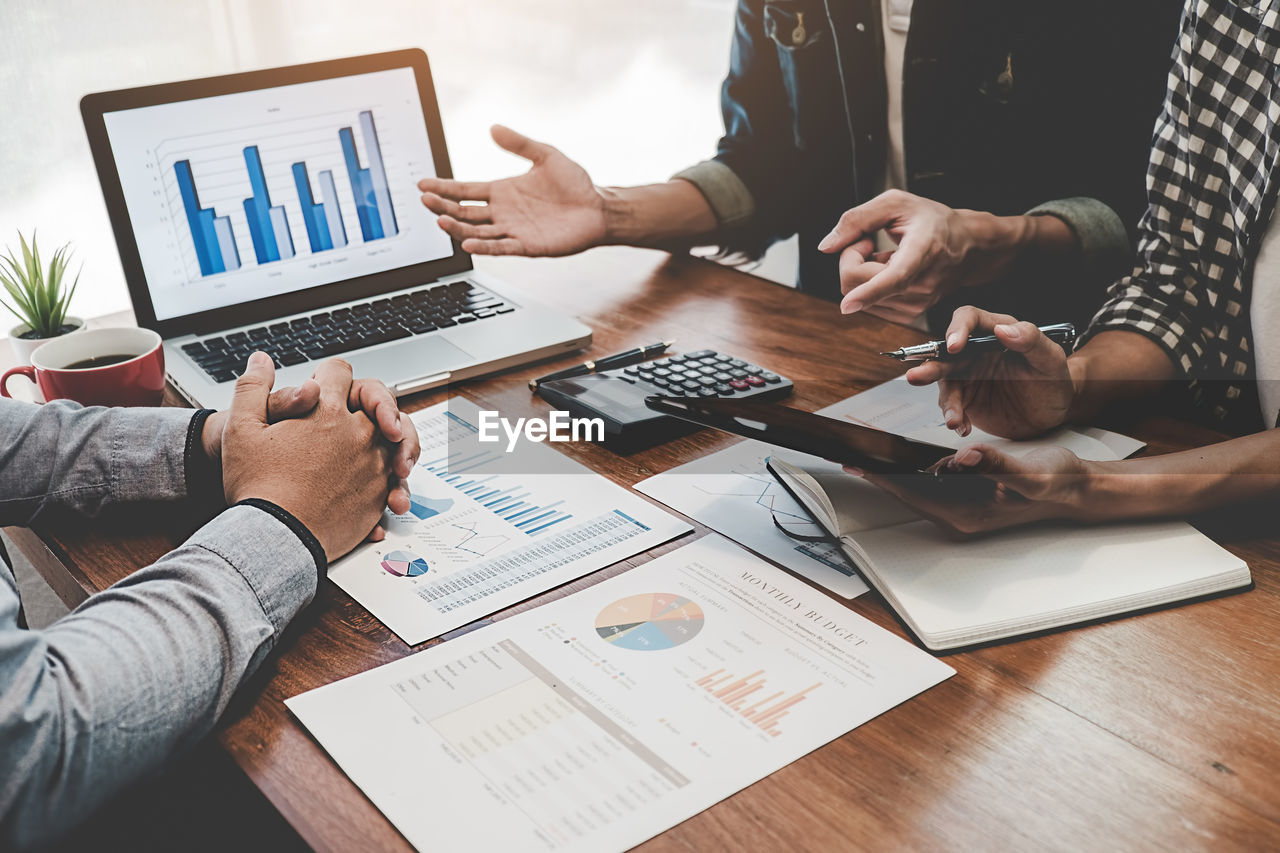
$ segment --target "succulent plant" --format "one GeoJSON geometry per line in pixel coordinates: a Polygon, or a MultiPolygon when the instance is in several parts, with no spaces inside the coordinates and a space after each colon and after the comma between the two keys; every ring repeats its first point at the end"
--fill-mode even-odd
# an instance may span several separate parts
{"type": "Polygon", "coordinates": [[[31,329],[21,337],[32,338],[45,338],[54,337],[71,330],[64,327],[68,307],[79,280],[79,272],[69,286],[65,287],[65,278],[72,254],[70,243],[66,244],[55,251],[46,268],[41,258],[34,231],[30,245],[19,231],[21,260],[10,247],[5,255],[0,257],[0,281],[8,295],[8,299],[0,299],[1,303],[31,329]]]}

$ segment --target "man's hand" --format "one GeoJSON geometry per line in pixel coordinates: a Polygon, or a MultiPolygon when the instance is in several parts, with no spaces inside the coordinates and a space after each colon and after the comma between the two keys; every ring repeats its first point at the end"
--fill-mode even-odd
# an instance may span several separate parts
{"type": "Polygon", "coordinates": [[[537,142],[498,124],[491,128],[491,136],[499,146],[532,162],[530,170],[521,176],[490,182],[464,182],[430,177],[419,182],[423,204],[438,216],[438,224],[470,253],[496,255],[558,256],[573,254],[603,243],[608,235],[604,198],[583,168],[550,145],[537,142]]]}
{"type": "Polygon", "coordinates": [[[1077,393],[1065,351],[1028,322],[1018,322],[1014,317],[965,306],[956,310],[945,337],[948,353],[962,354],[968,338],[975,333],[994,334],[1007,351],[951,361],[931,361],[907,371],[906,378],[913,385],[939,384],[939,403],[946,425],[963,436],[976,426],[994,435],[1018,439],[1032,437],[1062,424],[1067,418],[1077,393]]]}
{"type": "Polygon", "coordinates": [[[903,475],[877,475],[853,469],[845,469],[877,485],[957,537],[966,536],[1047,519],[1101,520],[1090,509],[1089,490],[1099,465],[1083,461],[1065,448],[1043,448],[1018,460],[986,445],[973,445],[939,462],[935,468],[944,475],[941,479],[925,474],[903,475]],[[965,477],[985,478],[986,484],[962,481],[965,477]],[[991,487],[979,490],[979,484],[991,487]]]}
{"type": "Polygon", "coordinates": [[[314,374],[320,396],[313,412],[306,417],[269,423],[267,402],[275,373],[270,360],[264,353],[254,353],[238,382],[225,425],[222,446],[224,496],[229,505],[252,497],[267,500],[290,512],[314,534],[330,560],[340,557],[368,536],[379,522],[393,484],[400,480],[393,468],[394,448],[378,437],[378,426],[362,411],[349,411],[353,384],[350,366],[341,360],[326,361],[314,374]]]}
{"type": "Polygon", "coordinates": [[[1051,245],[1070,244],[1076,239],[1067,225],[1054,217],[999,217],[983,212],[956,209],[900,190],[890,190],[843,214],[833,230],[817,246],[824,253],[840,252],[839,269],[842,293],[841,311],[850,313],[873,308],[872,313],[895,322],[909,322],[956,288],[986,284],[1004,274],[1023,249],[1033,243],[1051,245]],[[874,235],[884,229],[898,245],[894,251],[875,252],[874,235]]]}
{"type": "MultiPolygon", "coordinates": [[[[388,506],[397,514],[408,512],[410,499],[407,479],[420,453],[419,437],[411,419],[399,411],[395,396],[385,384],[374,378],[353,379],[347,405],[351,411],[361,411],[378,426],[384,440],[398,447],[392,466],[399,480],[388,497],[388,506]]],[[[320,399],[320,386],[313,377],[296,387],[286,387],[272,391],[268,399],[268,422],[273,423],[287,419],[304,417],[314,410],[320,399]]],[[[220,466],[222,457],[222,442],[227,412],[214,412],[205,422],[201,438],[206,455],[220,466]]],[[[373,538],[381,538],[379,530],[373,538]]]]}

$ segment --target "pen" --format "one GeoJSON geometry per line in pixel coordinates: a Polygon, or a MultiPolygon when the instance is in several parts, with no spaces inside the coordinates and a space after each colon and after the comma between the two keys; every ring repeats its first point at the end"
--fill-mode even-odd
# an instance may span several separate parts
{"type": "MultiPolygon", "coordinates": [[[[946,342],[941,340],[933,341],[918,345],[902,347],[893,352],[881,352],[880,355],[889,357],[905,362],[957,359],[985,353],[1002,351],[1004,347],[994,335],[969,337],[964,349],[960,352],[953,354],[947,350],[946,342]]],[[[1061,323],[1038,327],[1040,332],[1050,339],[1065,347],[1075,340],[1076,331],[1072,323],[1061,323]]]]}
{"type": "Polygon", "coordinates": [[[529,387],[535,392],[541,383],[559,379],[570,378],[601,371],[624,367],[641,362],[668,349],[675,342],[673,340],[659,342],[577,365],[530,380],[529,387]]]}

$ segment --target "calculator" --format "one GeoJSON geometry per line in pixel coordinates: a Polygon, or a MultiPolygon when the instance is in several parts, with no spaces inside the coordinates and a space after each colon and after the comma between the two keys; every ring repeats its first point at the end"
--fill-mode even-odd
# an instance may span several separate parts
{"type": "Polygon", "coordinates": [[[773,399],[791,394],[794,386],[791,380],[745,360],[711,350],[673,355],[614,370],[540,383],[537,393],[553,406],[568,411],[573,417],[600,418],[604,421],[606,447],[621,450],[640,449],[697,429],[697,425],[648,409],[644,398],[654,395],[702,398],[773,399]]]}

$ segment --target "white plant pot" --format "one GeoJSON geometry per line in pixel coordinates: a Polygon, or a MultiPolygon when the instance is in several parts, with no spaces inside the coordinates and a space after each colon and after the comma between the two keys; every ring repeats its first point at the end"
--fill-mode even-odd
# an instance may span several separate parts
{"type": "MultiPolygon", "coordinates": [[[[9,335],[10,343],[18,365],[31,365],[31,352],[51,338],[26,339],[19,337],[31,328],[26,324],[21,324],[9,329],[9,335]]],[[[64,324],[75,325],[74,330],[65,334],[73,334],[85,329],[85,321],[81,318],[68,314],[64,319],[64,324]]]]}
{"type": "MultiPolygon", "coordinates": [[[[31,364],[31,355],[35,349],[52,338],[26,339],[18,337],[31,328],[26,324],[21,324],[9,329],[9,339],[17,364],[23,366],[31,364]]],[[[13,381],[15,396],[19,399],[28,399],[32,402],[43,403],[45,399],[38,386],[28,383],[22,383],[13,381]]],[[[68,314],[64,319],[64,323],[76,326],[73,330],[64,334],[73,334],[85,329],[85,320],[68,314]]]]}

